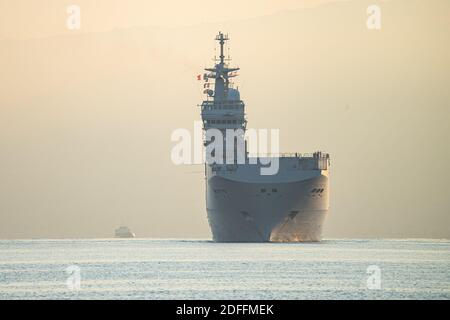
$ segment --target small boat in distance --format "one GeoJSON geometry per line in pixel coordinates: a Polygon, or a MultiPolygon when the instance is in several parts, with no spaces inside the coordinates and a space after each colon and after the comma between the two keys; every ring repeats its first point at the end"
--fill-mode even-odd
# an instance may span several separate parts
{"type": "Polygon", "coordinates": [[[115,230],[115,238],[136,238],[135,233],[131,232],[131,230],[126,226],[121,226],[115,230]]]}

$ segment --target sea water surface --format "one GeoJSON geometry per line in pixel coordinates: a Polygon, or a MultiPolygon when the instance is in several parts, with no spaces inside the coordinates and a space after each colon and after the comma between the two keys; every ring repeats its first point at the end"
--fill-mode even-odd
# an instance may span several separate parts
{"type": "Polygon", "coordinates": [[[424,239],[398,240],[325,240],[319,243],[304,243],[220,244],[205,240],[128,239],[124,240],[103,239],[95,240],[0,240],[0,299],[450,299],[450,240],[428,240],[424,239]]]}

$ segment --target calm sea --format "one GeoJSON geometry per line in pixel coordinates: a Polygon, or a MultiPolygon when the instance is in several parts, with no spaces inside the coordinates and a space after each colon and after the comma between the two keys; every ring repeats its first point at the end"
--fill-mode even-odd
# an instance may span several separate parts
{"type": "Polygon", "coordinates": [[[450,240],[326,240],[320,243],[274,244],[219,244],[204,240],[171,240],[141,239],[119,240],[104,239],[100,240],[34,240],[0,241],[0,299],[450,299],[450,240]]]}

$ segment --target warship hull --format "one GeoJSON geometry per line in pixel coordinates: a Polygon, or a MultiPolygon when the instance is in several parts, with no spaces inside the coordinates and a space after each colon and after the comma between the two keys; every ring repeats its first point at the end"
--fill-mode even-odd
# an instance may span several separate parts
{"type": "Polygon", "coordinates": [[[328,177],[325,172],[318,170],[304,179],[300,178],[296,181],[284,182],[280,181],[272,182],[266,181],[260,182],[239,181],[238,176],[228,176],[213,175],[207,178],[206,194],[207,212],[208,219],[214,241],[221,242],[287,242],[320,241],[325,218],[328,212],[328,177]]]}

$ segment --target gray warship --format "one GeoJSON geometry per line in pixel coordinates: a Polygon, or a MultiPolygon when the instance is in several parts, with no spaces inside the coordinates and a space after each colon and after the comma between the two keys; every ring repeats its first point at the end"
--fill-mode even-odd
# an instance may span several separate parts
{"type": "MultiPolygon", "coordinates": [[[[287,242],[320,241],[324,222],[329,209],[329,155],[321,152],[315,152],[311,154],[287,154],[269,155],[277,158],[279,165],[276,174],[262,175],[261,170],[267,163],[267,159],[249,154],[245,143],[245,156],[244,163],[238,163],[236,157],[231,164],[225,160],[221,163],[206,161],[205,166],[206,196],[206,207],[208,220],[214,242],[287,242]]],[[[225,59],[224,46],[229,39],[227,35],[220,32],[215,39],[220,45],[220,55],[213,68],[206,68],[203,78],[208,85],[213,85],[214,90],[210,89],[204,91],[205,99],[200,105],[204,133],[211,129],[222,131],[225,141],[227,128],[245,133],[247,126],[244,103],[241,99],[239,91],[230,80],[236,76],[239,68],[229,67],[229,57],[225,59]]],[[[212,140],[204,138],[204,144],[207,149],[212,140]]]]}

